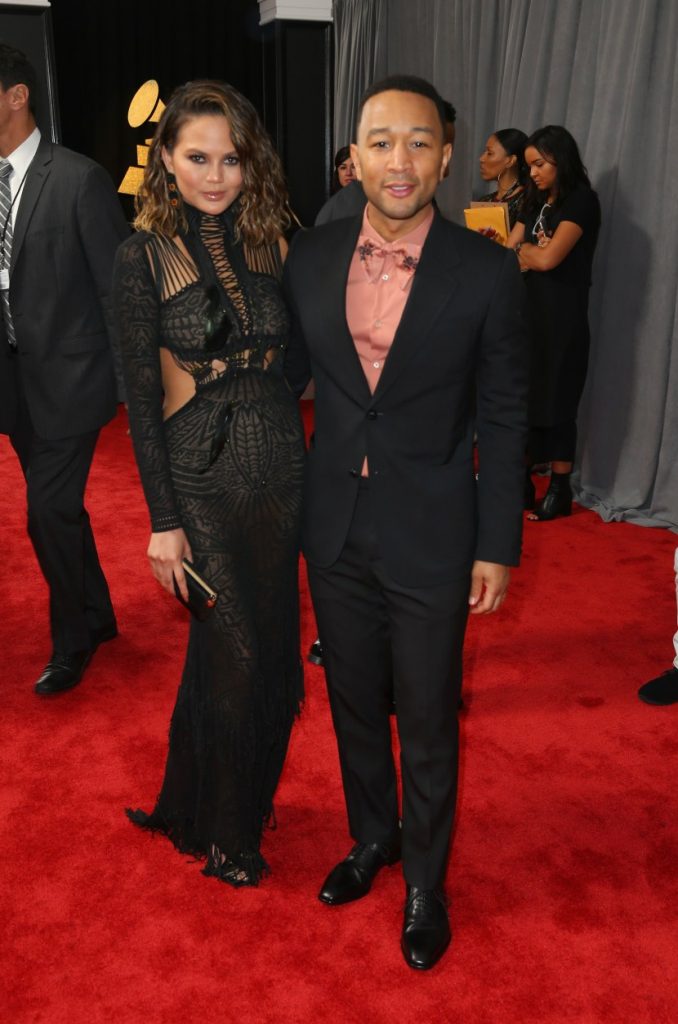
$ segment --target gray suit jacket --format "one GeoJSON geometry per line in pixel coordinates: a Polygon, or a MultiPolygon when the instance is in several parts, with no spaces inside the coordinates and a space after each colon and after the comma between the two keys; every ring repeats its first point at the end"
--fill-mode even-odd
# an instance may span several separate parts
{"type": "Polygon", "coordinates": [[[116,412],[116,391],[111,344],[109,301],[113,261],[118,244],[130,233],[109,175],[92,160],[42,139],[25,181],[14,228],[10,274],[10,299],[18,351],[12,354],[6,340],[4,322],[0,322],[0,432],[11,433],[16,422],[19,388],[23,391],[37,435],[52,440],[87,433],[105,424],[116,412]]]}

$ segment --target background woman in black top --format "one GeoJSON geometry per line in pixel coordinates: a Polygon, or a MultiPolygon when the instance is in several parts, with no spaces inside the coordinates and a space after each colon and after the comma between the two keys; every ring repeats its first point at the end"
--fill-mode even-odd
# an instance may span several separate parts
{"type": "MultiPolygon", "coordinates": [[[[526,142],[525,157],[531,177],[522,210],[507,242],[518,252],[521,267],[526,273],[531,344],[529,464],[550,461],[552,465],[551,485],[528,519],[546,520],[571,513],[570,474],[576,450],[576,415],[586,376],[589,347],[588,303],[592,262],[600,225],[599,199],[592,189],[575,140],[563,126],[546,126],[533,133],[526,142]]],[[[526,505],[534,504],[534,490],[529,479],[526,494],[526,505]]]]}
{"type": "Polygon", "coordinates": [[[297,565],[303,442],[298,407],[282,376],[282,356],[289,324],[280,289],[282,232],[287,224],[285,187],[280,163],[252,105],[229,85],[198,81],[179,88],[170,99],[153,139],[138,206],[137,233],[119,248],[115,272],[114,300],[128,396],[131,433],[153,528],[148,553],[155,577],[172,594],[175,582],[186,594],[183,557],[220,593],[215,609],[205,623],[192,620],[186,662],[171,725],[165,779],[153,813],[127,812],[137,825],[165,833],[179,850],[206,858],[204,873],[235,885],[254,885],[267,869],[259,848],[301,693],[298,624],[297,565]]]}

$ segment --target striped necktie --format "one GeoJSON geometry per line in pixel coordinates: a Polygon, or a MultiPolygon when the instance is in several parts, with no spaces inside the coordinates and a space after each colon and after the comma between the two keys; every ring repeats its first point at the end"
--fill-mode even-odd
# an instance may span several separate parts
{"type": "MultiPolygon", "coordinates": [[[[1,263],[0,267],[8,276],[11,259],[13,233],[12,218],[12,202],[9,178],[13,169],[11,164],[6,160],[0,157],[0,228],[2,240],[0,247],[1,263]]],[[[8,342],[12,348],[16,348],[16,336],[10,308],[9,293],[9,286],[0,291],[2,303],[2,308],[8,342]]]]}

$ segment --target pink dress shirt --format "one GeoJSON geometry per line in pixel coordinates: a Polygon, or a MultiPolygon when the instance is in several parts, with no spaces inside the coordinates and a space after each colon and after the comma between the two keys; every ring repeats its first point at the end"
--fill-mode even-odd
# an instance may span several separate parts
{"type": "MultiPolygon", "coordinates": [[[[346,318],[370,391],[374,393],[403,313],[420,256],[433,220],[433,208],[425,220],[409,233],[393,242],[386,242],[370,224],[366,206],[360,236],[349,270],[346,293],[346,318]]],[[[362,470],[362,476],[368,475],[366,458],[362,470]]]]}

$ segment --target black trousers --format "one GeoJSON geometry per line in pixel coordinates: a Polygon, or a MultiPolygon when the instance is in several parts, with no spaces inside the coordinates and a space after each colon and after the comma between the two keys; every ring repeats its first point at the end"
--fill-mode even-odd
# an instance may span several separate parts
{"type": "Polygon", "coordinates": [[[530,463],[557,461],[574,462],[577,443],[577,428],[575,419],[570,419],[548,427],[531,427],[528,434],[527,452],[530,463]]]}
{"type": "Polygon", "coordinates": [[[388,842],[398,831],[399,815],[389,716],[392,689],[395,695],[397,725],[401,748],[403,868],[407,884],[432,889],[443,884],[456,801],[458,758],[457,708],[461,685],[463,641],[468,611],[469,573],[450,584],[420,588],[400,586],[388,574],[380,557],[378,531],[371,509],[368,483],[362,481],[349,534],[339,560],[328,569],[309,565],[309,578],[323,652],[351,834],[356,843],[388,842]]]}
{"type": "Polygon", "coordinates": [[[107,583],[100,565],[88,514],[84,506],[84,492],[99,431],[59,440],[46,440],[36,435],[23,394],[19,398],[19,411],[14,431],[10,435],[10,441],[20,461],[27,485],[28,531],[42,571],[49,587],[51,632],[54,651],[67,654],[92,647],[95,632],[114,624],[115,618],[107,583]]]}

